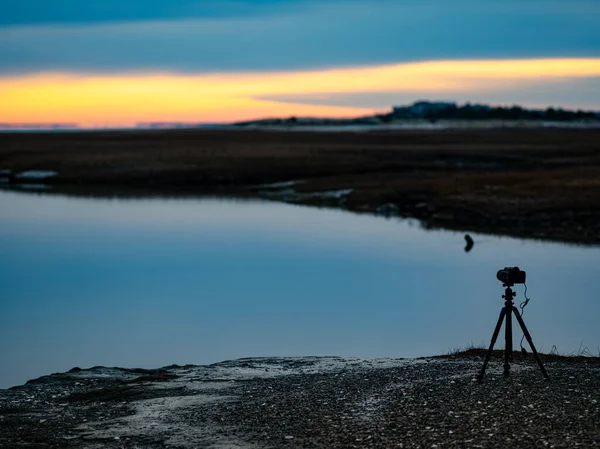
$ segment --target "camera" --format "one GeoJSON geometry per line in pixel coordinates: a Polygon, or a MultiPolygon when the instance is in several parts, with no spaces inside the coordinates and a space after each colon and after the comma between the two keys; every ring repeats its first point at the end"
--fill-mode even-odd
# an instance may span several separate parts
{"type": "Polygon", "coordinates": [[[526,272],[521,270],[517,267],[505,267],[497,272],[497,279],[505,284],[524,284],[526,279],[526,272]]]}

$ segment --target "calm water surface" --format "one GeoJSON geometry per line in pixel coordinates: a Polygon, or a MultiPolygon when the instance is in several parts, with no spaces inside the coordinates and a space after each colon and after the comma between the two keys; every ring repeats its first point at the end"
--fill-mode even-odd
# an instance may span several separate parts
{"type": "MultiPolygon", "coordinates": [[[[600,249],[476,235],[474,250],[465,254],[463,234],[444,231],[428,232],[411,222],[268,202],[239,202],[210,199],[95,200],[5,192],[0,194],[0,389],[52,372],[96,365],[135,367],[157,367],[172,364],[205,364],[238,357],[321,355],[372,357],[407,357],[439,354],[471,343],[487,345],[503,303],[503,288],[494,276],[499,268],[516,265],[527,271],[530,301],[524,317],[539,350],[569,352],[585,347],[597,354],[600,346],[600,249]]],[[[517,303],[523,300],[523,286],[517,286],[517,303]]],[[[514,332],[517,349],[521,333],[514,332]]]]}

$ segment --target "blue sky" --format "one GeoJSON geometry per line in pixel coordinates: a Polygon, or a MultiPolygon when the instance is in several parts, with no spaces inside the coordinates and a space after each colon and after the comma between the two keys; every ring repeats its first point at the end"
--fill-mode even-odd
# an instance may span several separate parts
{"type": "Polygon", "coordinates": [[[600,1],[508,0],[504,1],[448,0],[353,1],[349,0],[301,1],[108,1],[84,2],[72,0],[54,1],[23,0],[4,4],[0,20],[0,72],[27,72],[45,70],[105,71],[126,70],[131,71],[162,70],[179,72],[296,69],[395,63],[424,60],[488,58],[561,57],[596,56],[600,54],[600,33],[598,29],[600,1]]]}
{"type": "MultiPolygon", "coordinates": [[[[0,10],[0,100],[12,107],[0,113],[0,122],[55,120],[75,122],[83,115],[90,126],[117,126],[144,121],[232,121],[278,115],[313,115],[346,116],[364,114],[424,98],[484,102],[508,105],[517,103],[532,107],[563,106],[571,108],[600,109],[600,69],[564,75],[573,58],[584,58],[600,67],[600,0],[515,0],[495,1],[465,0],[349,0],[127,1],[24,0],[4,2],[0,10]],[[539,65],[539,79],[521,75],[522,65],[514,64],[515,70],[500,83],[481,78],[468,87],[472,77],[463,71],[462,80],[440,77],[434,90],[431,85],[407,88],[404,77],[398,75],[396,85],[348,92],[352,74],[343,75],[344,90],[298,92],[294,83],[285,91],[239,95],[221,89],[222,98],[203,105],[202,115],[181,98],[165,118],[159,109],[151,113],[135,112],[120,118],[91,113],[87,105],[98,105],[99,99],[66,92],[49,75],[101,77],[106,97],[122,98],[122,103],[102,104],[102,111],[119,110],[133,102],[159,104],[169,101],[180,77],[239,76],[242,83],[251,74],[301,73],[443,61],[523,61],[540,60],[561,60],[562,68],[555,73],[545,71],[546,64],[539,65]],[[25,110],[33,104],[29,95],[37,88],[56,104],[56,98],[81,98],[80,104],[69,103],[46,111],[40,99],[34,115],[25,110]],[[139,89],[141,79],[158,74],[171,76],[160,89],[153,83],[144,99],[120,95],[139,89]],[[31,76],[46,75],[45,82],[24,88],[31,76]],[[214,106],[219,103],[241,112],[228,117],[225,109],[214,106]],[[111,84],[111,79],[140,76],[111,84]]],[[[194,102],[198,105],[207,94],[204,90],[194,102]]],[[[195,85],[204,86],[202,78],[195,85]]]]}
{"type": "Polygon", "coordinates": [[[308,2],[301,0],[240,0],[236,1],[226,0],[203,1],[199,0],[137,0],[133,1],[113,0],[83,2],[79,0],[60,0],[52,2],[41,0],[24,0],[17,2],[12,2],[6,6],[5,14],[0,17],[0,24],[4,25],[96,23],[113,21],[182,19],[191,18],[222,18],[243,17],[268,13],[276,9],[285,8],[289,10],[301,6],[308,2]]]}

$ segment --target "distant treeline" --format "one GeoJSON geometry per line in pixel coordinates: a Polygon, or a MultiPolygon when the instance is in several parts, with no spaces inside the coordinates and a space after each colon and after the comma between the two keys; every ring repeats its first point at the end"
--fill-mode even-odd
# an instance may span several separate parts
{"type": "Polygon", "coordinates": [[[391,112],[387,113],[361,117],[341,119],[306,117],[272,118],[234,123],[238,126],[271,126],[315,126],[334,125],[338,126],[353,125],[374,125],[414,119],[427,120],[434,122],[441,119],[472,120],[500,120],[561,121],[596,122],[600,121],[600,112],[578,110],[574,111],[561,108],[529,109],[517,105],[508,107],[466,103],[461,106],[451,102],[439,102],[419,101],[411,105],[393,107],[391,112]]]}
{"type": "Polygon", "coordinates": [[[432,120],[445,119],[469,119],[473,120],[484,119],[509,120],[536,120],[563,121],[600,120],[600,113],[596,112],[579,110],[575,111],[560,108],[534,109],[527,109],[517,105],[509,107],[493,106],[467,103],[461,106],[455,103],[419,101],[409,106],[394,107],[391,113],[378,116],[384,121],[391,121],[395,119],[411,119],[415,118],[432,120]]]}

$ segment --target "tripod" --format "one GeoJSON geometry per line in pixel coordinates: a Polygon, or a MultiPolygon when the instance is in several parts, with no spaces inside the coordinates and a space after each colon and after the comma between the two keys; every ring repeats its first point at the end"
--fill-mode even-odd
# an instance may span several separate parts
{"type": "Polygon", "coordinates": [[[512,322],[512,313],[514,313],[529,344],[536,360],[541,370],[544,377],[549,380],[548,374],[537,352],[531,337],[519,312],[512,301],[515,295],[511,288],[515,284],[509,283],[503,283],[503,287],[506,287],[505,294],[501,297],[505,298],[505,304],[500,313],[499,318],[492,337],[491,342],[482,367],[478,375],[478,381],[481,383],[485,374],[485,371],[501,328],[504,318],[506,318],[505,331],[504,369],[504,377],[510,376],[510,364],[513,360],[512,322]]]}

